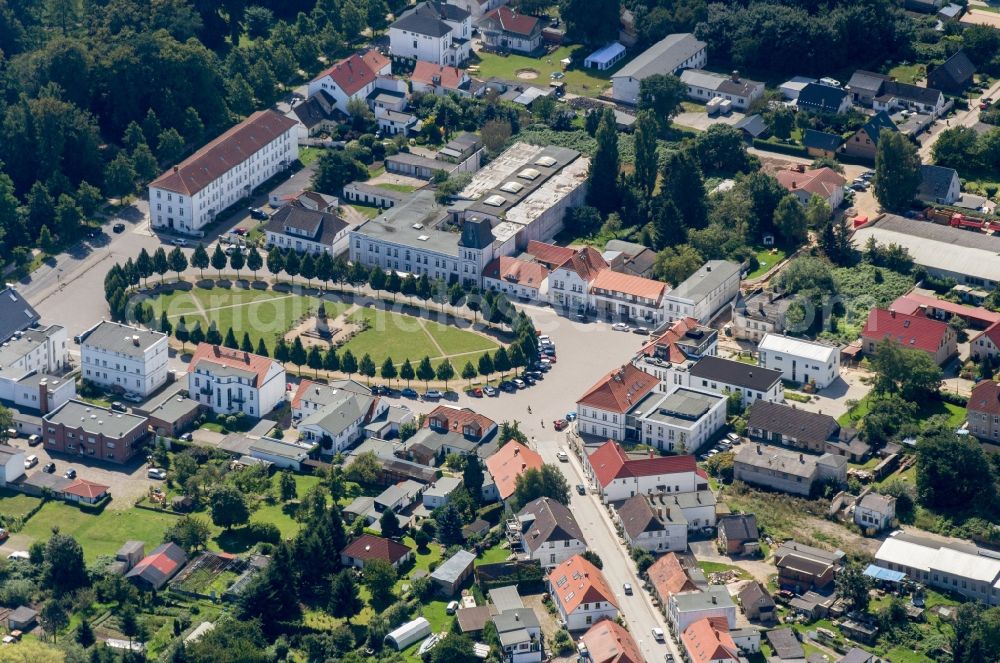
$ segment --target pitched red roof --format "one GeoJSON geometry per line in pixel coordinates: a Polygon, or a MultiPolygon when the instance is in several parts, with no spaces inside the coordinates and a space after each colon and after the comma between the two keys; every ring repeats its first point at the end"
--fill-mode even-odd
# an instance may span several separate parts
{"type": "Polygon", "coordinates": [[[970,306],[944,300],[914,292],[900,296],[891,304],[890,308],[903,313],[918,315],[926,309],[935,309],[986,325],[992,325],[1000,322],[1000,314],[982,307],[970,306]]]}
{"type": "Polygon", "coordinates": [[[700,327],[698,320],[691,317],[686,317],[675,321],[664,334],[648,343],[640,350],[640,354],[647,356],[658,356],[668,360],[672,363],[681,363],[688,359],[677,345],[677,341],[685,337],[688,332],[700,327]]]}
{"type": "Polygon", "coordinates": [[[349,543],[341,552],[351,558],[366,561],[376,559],[381,559],[394,564],[407,555],[411,549],[407,546],[398,542],[366,533],[349,543]]]}
{"type": "Polygon", "coordinates": [[[515,441],[510,441],[485,461],[486,466],[494,480],[500,499],[504,500],[514,493],[517,477],[528,469],[540,469],[544,463],[540,455],[524,445],[515,441]]]}
{"type": "Polygon", "coordinates": [[[493,260],[484,268],[483,277],[490,278],[531,288],[540,288],[542,283],[549,276],[549,271],[542,263],[524,261],[516,258],[503,256],[493,260]]]}
{"type": "Polygon", "coordinates": [[[843,187],[846,183],[846,179],[838,173],[828,167],[802,172],[795,170],[784,170],[777,172],[775,176],[779,183],[789,191],[802,190],[826,199],[838,188],[843,187]]]}
{"type": "Polygon", "coordinates": [[[863,339],[879,341],[888,336],[906,348],[917,349],[933,354],[940,348],[949,329],[948,324],[919,315],[909,315],[886,309],[874,308],[870,312],[861,334],[863,339]]]}
{"type": "Polygon", "coordinates": [[[462,69],[450,66],[444,66],[421,60],[417,60],[413,71],[410,76],[410,80],[430,86],[436,86],[446,89],[457,89],[465,79],[467,73],[462,69]]]}
{"type": "Polygon", "coordinates": [[[984,337],[989,339],[996,347],[1000,348],[1000,322],[991,325],[983,331],[970,339],[970,345],[974,345],[979,338],[984,337]]]}
{"type": "Polygon", "coordinates": [[[690,578],[681,564],[679,559],[675,553],[669,552],[658,559],[647,569],[647,576],[651,584],[655,587],[660,598],[665,601],[670,595],[678,593],[698,590],[697,586],[690,578]]]}
{"type": "Polygon", "coordinates": [[[597,409],[624,414],[637,402],[656,387],[659,382],[657,378],[637,368],[631,364],[627,364],[620,368],[612,370],[587,391],[576,403],[581,404],[597,409]]]}
{"type": "Polygon", "coordinates": [[[691,663],[717,663],[730,660],[739,661],[739,651],[729,632],[727,620],[723,617],[710,617],[700,619],[689,625],[681,635],[681,639],[687,651],[691,663]]]}
{"type": "Polygon", "coordinates": [[[592,282],[602,270],[608,268],[608,265],[599,252],[588,246],[575,252],[571,257],[557,267],[577,272],[581,279],[588,283],[592,282]]]}
{"type": "Polygon", "coordinates": [[[188,366],[188,372],[194,372],[202,361],[207,363],[245,370],[256,374],[255,386],[258,387],[262,385],[274,362],[271,358],[206,343],[200,343],[197,348],[188,366]]]}
{"type": "Polygon", "coordinates": [[[621,293],[658,302],[669,289],[666,283],[659,281],[616,271],[607,268],[600,271],[591,284],[591,289],[608,291],[614,293],[621,293]]]}
{"type": "Polygon", "coordinates": [[[661,475],[688,472],[696,472],[698,468],[694,457],[690,455],[674,456],[661,456],[651,455],[645,458],[637,459],[629,458],[623,448],[616,442],[610,440],[588,456],[588,461],[597,479],[602,486],[608,486],[614,479],[661,475]]]}
{"type": "Polygon", "coordinates": [[[312,80],[316,81],[329,76],[340,89],[348,96],[352,96],[377,78],[378,70],[388,62],[382,55],[373,50],[363,55],[354,54],[341,60],[322,72],[312,80]]]}
{"type": "Polygon", "coordinates": [[[580,639],[586,644],[590,662],[595,663],[643,663],[644,659],[635,640],[628,630],[611,619],[603,619],[591,627],[580,639]]]}
{"type": "Polygon", "coordinates": [[[583,603],[606,602],[617,608],[617,604],[613,591],[600,570],[590,562],[577,553],[549,571],[548,580],[555,597],[567,615],[572,613],[583,603]]]}
{"type": "Polygon", "coordinates": [[[297,122],[270,109],[257,112],[204,146],[179,164],[159,176],[149,186],[188,195],[194,195],[222,175],[238,165],[295,126],[297,122]]]}
{"type": "Polygon", "coordinates": [[[529,36],[534,32],[538,25],[539,19],[533,16],[516,13],[507,6],[503,6],[487,14],[487,18],[497,22],[504,31],[519,35],[529,36]]]}
{"type": "Polygon", "coordinates": [[[87,499],[95,499],[101,497],[109,491],[110,487],[92,482],[82,479],[77,479],[63,489],[63,492],[72,494],[87,499]]]}
{"type": "Polygon", "coordinates": [[[479,435],[485,434],[490,428],[496,425],[495,421],[468,408],[458,408],[446,405],[439,405],[426,416],[423,427],[430,428],[432,423],[437,427],[442,427],[452,432],[462,434],[468,425],[479,430],[479,435]]]}
{"type": "Polygon", "coordinates": [[[968,400],[967,409],[970,411],[981,412],[994,415],[1000,415],[1000,384],[992,380],[984,380],[975,385],[968,400]]]}
{"type": "Polygon", "coordinates": [[[575,251],[571,248],[559,246],[534,240],[530,240],[525,251],[527,254],[531,255],[538,261],[545,264],[550,269],[560,266],[568,260],[574,255],[575,251]]]}

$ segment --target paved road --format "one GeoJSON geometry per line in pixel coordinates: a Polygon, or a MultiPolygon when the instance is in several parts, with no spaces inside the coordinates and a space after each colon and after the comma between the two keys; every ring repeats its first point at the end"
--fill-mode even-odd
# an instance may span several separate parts
{"type": "Polygon", "coordinates": [[[977,99],[971,101],[969,110],[957,112],[953,117],[949,118],[943,123],[938,121],[931,130],[922,136],[919,154],[924,163],[931,163],[932,151],[933,147],[941,133],[947,129],[960,126],[971,127],[979,122],[980,113],[978,105],[980,99],[985,97],[992,98],[995,102],[1000,89],[1000,81],[997,81],[977,99]]]}

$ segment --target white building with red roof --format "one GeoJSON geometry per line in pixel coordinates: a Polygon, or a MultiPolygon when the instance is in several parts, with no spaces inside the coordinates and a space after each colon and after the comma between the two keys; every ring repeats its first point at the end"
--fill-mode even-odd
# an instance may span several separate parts
{"type": "Polygon", "coordinates": [[[615,619],[618,615],[619,610],[616,597],[605,577],[599,569],[580,555],[574,555],[550,571],[547,580],[548,589],[568,630],[573,631],[586,629],[602,619],[615,619]]]}
{"type": "Polygon", "coordinates": [[[259,418],[268,413],[284,401],[286,374],[284,367],[278,362],[267,357],[202,342],[196,349],[188,367],[188,391],[191,398],[218,414],[228,415],[241,412],[248,416],[259,418]]]}
{"type": "Polygon", "coordinates": [[[508,6],[503,6],[485,15],[479,23],[484,43],[489,47],[503,51],[510,51],[529,55],[533,54],[540,49],[542,41],[542,23],[539,18],[518,12],[508,6]]]}
{"type": "Polygon", "coordinates": [[[729,626],[726,619],[722,617],[706,617],[691,623],[681,634],[681,641],[687,653],[688,660],[692,663],[738,663],[740,659],[740,651],[730,634],[729,626]]]}
{"type": "Polygon", "coordinates": [[[609,372],[587,391],[577,402],[578,431],[583,434],[616,440],[626,440],[626,415],[638,402],[655,389],[659,381],[656,377],[637,368],[630,363],[609,372]]]}
{"type": "Polygon", "coordinates": [[[491,261],[483,271],[483,288],[505,293],[510,298],[532,301],[541,301],[547,298],[549,271],[542,263],[512,257],[502,256],[491,261]]]}
{"type": "Polygon", "coordinates": [[[337,109],[346,114],[349,101],[356,99],[365,100],[375,90],[378,77],[391,74],[391,61],[373,48],[362,54],[354,54],[337,62],[317,75],[308,85],[309,98],[323,90],[333,97],[337,109]]]}
{"type": "Polygon", "coordinates": [[[695,318],[685,317],[676,321],[659,337],[652,340],[642,348],[633,360],[633,365],[659,379],[659,391],[666,393],[684,382],[682,373],[674,369],[691,366],[704,356],[718,356],[718,334],[717,330],[701,325],[695,318]]]}
{"type": "Polygon", "coordinates": [[[957,353],[957,333],[949,324],[920,315],[907,315],[891,309],[873,308],[870,312],[861,334],[863,351],[871,356],[876,352],[879,342],[886,338],[890,338],[904,348],[919,350],[928,353],[940,366],[957,353]]]}
{"type": "Polygon", "coordinates": [[[412,93],[429,93],[439,95],[452,93],[462,96],[469,96],[469,86],[471,79],[466,70],[456,67],[418,60],[409,78],[412,93]]]}
{"type": "Polygon", "coordinates": [[[200,234],[201,229],[213,222],[220,213],[247,196],[252,190],[291,165],[298,157],[298,122],[270,109],[254,113],[151,182],[148,188],[151,225],[155,229],[165,229],[189,235],[200,234]]]}
{"type": "Polygon", "coordinates": [[[499,500],[504,502],[515,493],[517,478],[529,469],[540,470],[544,463],[541,457],[537,452],[514,440],[508,442],[484,462],[486,466],[492,481],[484,483],[483,496],[486,500],[499,500]]]}
{"type": "MultiPolygon", "coordinates": [[[[553,307],[567,311],[584,311],[590,308],[590,287],[601,271],[607,269],[608,265],[599,252],[590,247],[585,247],[566,255],[562,262],[552,269],[549,279],[549,300],[553,307]]],[[[557,251],[548,251],[554,256],[562,253],[557,251]]]]}
{"type": "Polygon", "coordinates": [[[694,457],[690,455],[668,456],[658,456],[652,451],[644,457],[630,457],[618,443],[609,440],[584,459],[584,468],[606,503],[626,500],[638,494],[649,494],[658,493],[675,494],[690,493],[708,489],[708,477],[698,468],[694,457]]]}
{"type": "Polygon", "coordinates": [[[645,660],[634,638],[628,630],[613,620],[607,619],[596,623],[579,639],[586,646],[587,658],[591,663],[644,663],[645,660]]]}
{"type": "Polygon", "coordinates": [[[980,440],[1000,444],[1000,384],[993,380],[983,380],[975,385],[972,391],[967,404],[967,418],[971,434],[980,440]]]}
{"type": "Polygon", "coordinates": [[[840,174],[828,167],[823,167],[818,169],[808,170],[789,169],[776,172],[775,177],[781,185],[793,195],[801,204],[806,205],[815,194],[828,203],[831,209],[837,209],[843,200],[846,179],[840,174]]]}
{"type": "Polygon", "coordinates": [[[617,319],[630,319],[647,324],[652,327],[660,325],[667,320],[667,302],[665,297],[671,289],[665,282],[616,271],[609,268],[599,272],[590,284],[591,306],[597,310],[599,316],[609,317],[617,319]]]}

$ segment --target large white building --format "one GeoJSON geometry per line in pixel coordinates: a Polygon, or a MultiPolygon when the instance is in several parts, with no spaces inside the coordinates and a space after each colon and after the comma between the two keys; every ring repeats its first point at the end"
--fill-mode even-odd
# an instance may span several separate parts
{"type": "Polygon", "coordinates": [[[885,539],[875,555],[875,564],[884,568],[904,573],[912,579],[932,587],[947,590],[990,605],[1000,605],[1000,561],[995,554],[978,548],[972,544],[946,544],[903,533],[896,533],[885,539]]]}
{"type": "Polygon", "coordinates": [[[642,443],[664,451],[682,453],[695,453],[726,423],[726,397],[716,392],[696,390],[689,387],[674,387],[669,393],[651,392],[632,409],[629,416],[635,418],[635,428],[642,443]]]}
{"type": "Polygon", "coordinates": [[[83,379],[104,388],[146,397],[166,383],[168,371],[168,338],[166,334],[110,321],[103,321],[81,335],[81,370],[83,379]]]}
{"type": "Polygon", "coordinates": [[[840,372],[840,350],[836,347],[777,334],[767,333],[758,345],[760,367],[781,371],[783,379],[797,383],[812,384],[818,389],[824,389],[839,378],[840,372]]]}
{"type": "Polygon", "coordinates": [[[667,620],[672,632],[680,634],[691,624],[701,619],[715,617],[724,618],[729,628],[736,628],[736,605],[725,586],[712,585],[707,591],[677,593],[670,596],[667,608],[667,620]]]}
{"type": "Polygon", "coordinates": [[[59,378],[66,367],[66,350],[67,334],[65,328],[56,325],[45,327],[34,327],[16,331],[0,346],[0,400],[7,401],[18,407],[44,414],[57,408],[76,395],[75,380],[59,378]]]}
{"type": "Polygon", "coordinates": [[[219,214],[242,199],[247,198],[255,188],[289,167],[298,157],[298,122],[269,109],[255,113],[161,175],[149,185],[149,213],[153,229],[200,236],[204,227],[212,223],[219,214]]]}
{"type": "Polygon", "coordinates": [[[605,439],[625,440],[627,436],[627,415],[639,401],[654,390],[658,383],[657,378],[637,368],[630,363],[619,368],[612,370],[588,390],[577,402],[577,425],[579,433],[605,439]]]}
{"type": "Polygon", "coordinates": [[[666,294],[665,299],[666,318],[669,323],[687,317],[695,318],[701,324],[708,324],[718,311],[735,299],[739,293],[740,277],[740,265],[724,260],[710,260],[688,278],[666,294]]]}
{"type": "Polygon", "coordinates": [[[694,100],[706,103],[717,97],[732,102],[732,106],[738,110],[745,111],[751,103],[763,95],[765,88],[765,83],[741,78],[738,72],[734,71],[730,76],[698,69],[686,69],[680,73],[680,81],[686,86],[688,97],[694,100]]]}
{"type": "Polygon", "coordinates": [[[342,451],[363,437],[365,426],[388,410],[389,402],[371,395],[368,389],[350,382],[343,386],[326,385],[302,379],[292,399],[291,406],[293,418],[299,421],[298,428],[300,438],[309,442],[318,443],[322,454],[329,456],[342,451]]]}
{"type": "Polygon", "coordinates": [[[748,407],[758,400],[765,400],[770,402],[779,403],[784,401],[784,392],[780,372],[772,369],[745,364],[737,361],[711,356],[701,359],[682,374],[685,379],[681,382],[687,386],[715,391],[722,394],[738,393],[743,396],[744,405],[748,407]]]}
{"type": "Polygon", "coordinates": [[[414,8],[402,14],[389,28],[390,51],[393,57],[409,60],[421,60],[441,65],[460,66],[468,60],[471,54],[472,16],[469,11],[459,6],[436,0],[431,0],[419,4],[414,8]]]}
{"type": "Polygon", "coordinates": [[[376,50],[372,49],[362,54],[354,54],[339,61],[316,76],[308,85],[308,96],[311,97],[324,90],[333,98],[335,107],[343,113],[348,113],[348,103],[353,100],[366,101],[369,95],[375,91],[379,77],[391,75],[391,61],[376,50]]]}
{"type": "Polygon", "coordinates": [[[670,289],[666,283],[609,269],[603,269],[590,284],[590,299],[591,307],[596,310],[599,316],[630,320],[655,327],[666,321],[666,295],[670,289]]]}
{"type": "Polygon", "coordinates": [[[269,358],[202,342],[195,351],[188,368],[188,391],[191,398],[218,414],[229,415],[241,412],[250,417],[259,418],[267,414],[284,401],[286,374],[283,365],[269,358]]]}
{"type": "Polygon", "coordinates": [[[708,489],[708,478],[699,473],[694,457],[689,455],[667,456],[658,456],[651,450],[648,456],[630,457],[618,443],[609,440],[584,459],[584,470],[602,496],[605,503],[622,501],[640,494],[669,494],[690,493],[708,489]]]}
{"type": "Polygon", "coordinates": [[[617,101],[635,105],[638,101],[641,81],[653,75],[662,74],[676,74],[679,70],[689,68],[702,68],[707,62],[707,44],[697,39],[689,32],[669,35],[646,50],[624,66],[612,76],[612,98],[617,101]]]}

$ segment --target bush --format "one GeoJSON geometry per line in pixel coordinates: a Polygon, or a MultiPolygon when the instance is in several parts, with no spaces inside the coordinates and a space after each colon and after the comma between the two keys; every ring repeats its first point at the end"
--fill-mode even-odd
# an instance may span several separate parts
{"type": "Polygon", "coordinates": [[[568,656],[574,652],[575,648],[572,638],[566,629],[560,629],[553,635],[551,645],[557,655],[562,656],[568,656]]]}
{"type": "Polygon", "coordinates": [[[761,139],[754,139],[753,142],[754,147],[762,150],[803,157],[808,157],[808,152],[806,148],[798,145],[791,145],[768,141],[761,139]]]}
{"type": "Polygon", "coordinates": [[[252,522],[245,526],[243,529],[247,536],[256,542],[267,543],[277,545],[281,539],[281,533],[278,527],[272,523],[258,522],[252,522]]]}

